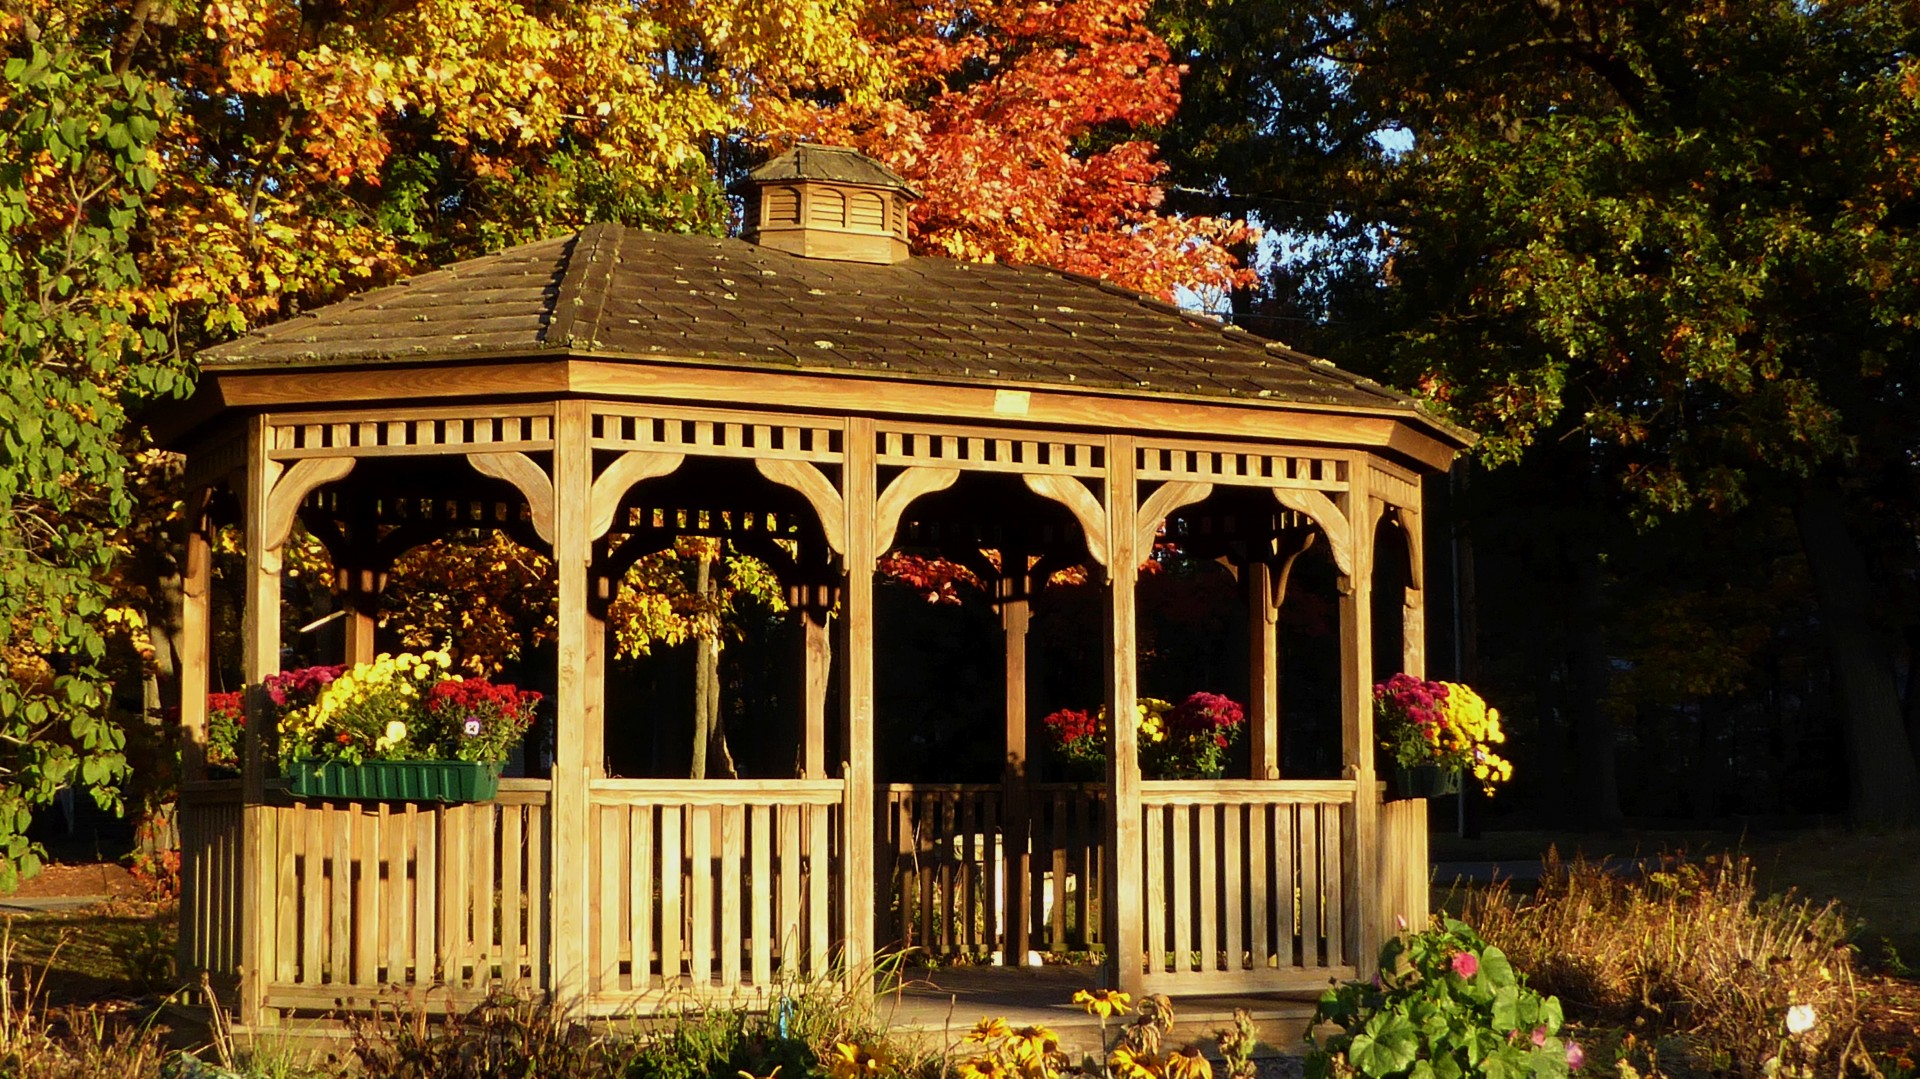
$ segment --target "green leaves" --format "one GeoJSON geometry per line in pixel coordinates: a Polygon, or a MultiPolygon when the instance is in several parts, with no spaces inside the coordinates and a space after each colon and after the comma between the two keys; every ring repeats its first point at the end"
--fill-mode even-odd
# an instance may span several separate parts
{"type": "Polygon", "coordinates": [[[1487,944],[1466,924],[1448,918],[1441,929],[1398,937],[1382,946],[1378,986],[1355,982],[1335,988],[1322,997],[1313,1025],[1334,1024],[1341,1031],[1316,1044],[1306,1066],[1309,1076],[1356,1074],[1374,1079],[1460,1079],[1467,1076],[1566,1077],[1567,1045],[1556,1036],[1563,1022],[1559,1002],[1524,987],[1503,952],[1487,944]]]}
{"type": "Polygon", "coordinates": [[[112,531],[129,522],[127,405],[185,389],[184,365],[152,320],[166,311],[163,299],[145,291],[132,254],[143,218],[141,195],[159,182],[150,148],[160,133],[172,93],[132,74],[112,74],[107,58],[49,36],[6,62],[0,94],[0,426],[0,891],[38,871],[38,854],[24,834],[34,809],[75,778],[103,805],[118,805],[117,784],[125,775],[124,734],[107,716],[108,680],[98,665],[105,656],[112,531]]]}
{"type": "Polygon", "coordinates": [[[1419,1039],[1413,1026],[1403,1014],[1389,1012],[1376,1015],[1366,1023],[1365,1032],[1356,1036],[1348,1049],[1348,1061],[1364,1075],[1378,1077],[1387,1076],[1405,1071],[1413,1065],[1418,1054],[1419,1039]]]}

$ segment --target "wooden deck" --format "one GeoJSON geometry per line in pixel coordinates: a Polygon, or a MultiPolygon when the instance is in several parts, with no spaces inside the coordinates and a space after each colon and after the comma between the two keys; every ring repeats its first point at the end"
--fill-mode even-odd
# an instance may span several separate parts
{"type": "MultiPolygon", "coordinates": [[[[1042,1025],[1059,1035],[1063,1050],[1073,1057],[1103,1052],[1099,1021],[1070,1002],[1075,991],[1099,985],[1102,968],[1089,965],[1049,965],[1037,967],[956,967],[906,972],[898,984],[877,996],[877,1014],[895,1031],[918,1033],[938,1044],[956,1042],[982,1017],[1003,1017],[1011,1026],[1042,1025]]],[[[1197,1045],[1210,1054],[1217,1046],[1216,1031],[1231,1025],[1237,1008],[1251,1013],[1262,1045],[1275,1053],[1296,1053],[1304,1050],[1304,1037],[1320,991],[1316,989],[1274,993],[1215,994],[1174,997],[1175,1027],[1169,1044],[1197,1045]]],[[[1109,1043],[1125,1020],[1111,1020],[1106,1034],[1109,1043]]]]}

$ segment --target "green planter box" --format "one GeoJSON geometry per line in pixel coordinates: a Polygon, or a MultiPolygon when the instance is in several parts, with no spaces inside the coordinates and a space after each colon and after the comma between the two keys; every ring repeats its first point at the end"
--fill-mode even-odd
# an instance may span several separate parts
{"type": "Polygon", "coordinates": [[[295,764],[288,777],[288,790],[297,797],[367,800],[459,803],[491,800],[497,793],[501,762],[435,761],[367,761],[357,765],[309,758],[295,764]]]}
{"type": "Polygon", "coordinates": [[[1436,765],[1422,765],[1409,768],[1395,766],[1388,774],[1388,798],[1397,800],[1439,797],[1458,793],[1460,789],[1460,769],[1442,768],[1436,765]]]}

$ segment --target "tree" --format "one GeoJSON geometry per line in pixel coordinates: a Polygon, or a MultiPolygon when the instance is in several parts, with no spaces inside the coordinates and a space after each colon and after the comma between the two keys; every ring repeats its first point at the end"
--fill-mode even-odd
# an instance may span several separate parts
{"type": "Polygon", "coordinates": [[[769,86],[824,85],[857,100],[874,77],[867,52],[845,47],[852,11],[838,2],[590,3],[529,7],[504,0],[435,0],[404,6],[237,0],[113,3],[102,0],[0,0],[0,51],[7,65],[0,114],[0,375],[8,385],[0,436],[0,660],[0,889],[38,864],[22,835],[32,810],[75,774],[107,801],[122,767],[122,734],[109,714],[105,635],[114,628],[150,624],[163,645],[173,619],[161,581],[130,581],[112,565],[131,507],[125,470],[142,443],[127,410],[187,388],[191,351],[242,329],[442,261],[606,218],[659,227],[719,231],[728,215],[704,153],[745,126],[745,102],[769,86]]]}
{"type": "Polygon", "coordinates": [[[760,106],[761,121],[777,139],[798,138],[853,146],[884,162],[924,191],[913,213],[915,251],[971,260],[1036,263],[1097,277],[1169,299],[1177,288],[1220,291],[1246,283],[1233,249],[1250,238],[1244,224],[1213,217],[1176,215],[1163,212],[1165,170],[1150,134],[1174,115],[1181,73],[1145,20],[1146,0],[990,0],[986,2],[885,0],[868,5],[859,32],[885,74],[884,93],[876,98],[775,94],[760,106]]]}
{"type": "Polygon", "coordinates": [[[61,786],[76,781],[109,806],[125,767],[123,734],[106,719],[108,680],[102,668],[111,624],[129,620],[106,586],[115,530],[128,525],[133,504],[127,481],[127,407],[179,392],[185,385],[183,366],[150,317],[165,308],[136,266],[133,243],[144,200],[157,183],[154,146],[173,103],[168,88],[109,68],[108,58],[57,38],[35,38],[19,20],[0,16],[6,58],[0,92],[0,359],[0,629],[0,892],[38,870],[39,854],[24,836],[34,807],[46,804],[61,786]]]}
{"type": "Polygon", "coordinates": [[[1911,497],[1916,257],[1920,257],[1919,29],[1910,6],[1883,0],[1838,5],[1748,0],[1653,6],[1518,0],[1444,12],[1393,3],[1168,5],[1164,28],[1191,61],[1219,59],[1220,77],[1196,92],[1171,144],[1192,181],[1213,179],[1260,201],[1268,220],[1315,235],[1322,266],[1277,275],[1313,346],[1414,387],[1486,433],[1485,460],[1515,461],[1530,444],[1558,444],[1561,482],[1615,501],[1613,515],[1649,521],[1696,506],[1730,513],[1757,499],[1795,507],[1832,652],[1848,735],[1855,817],[1864,823],[1920,820],[1920,770],[1901,730],[1892,649],[1858,543],[1868,504],[1911,497]],[[1262,106],[1249,118],[1232,93],[1262,106]]]}

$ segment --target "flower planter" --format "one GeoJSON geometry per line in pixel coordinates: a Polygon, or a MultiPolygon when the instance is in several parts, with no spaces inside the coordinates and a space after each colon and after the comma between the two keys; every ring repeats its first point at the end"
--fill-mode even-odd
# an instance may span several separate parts
{"type": "Polygon", "coordinates": [[[1445,768],[1435,765],[1420,765],[1412,767],[1394,767],[1387,774],[1389,799],[1398,800],[1439,797],[1458,793],[1460,789],[1460,769],[1445,768]]]}
{"type": "Polygon", "coordinates": [[[295,764],[288,777],[288,790],[297,797],[454,803],[474,802],[490,800],[497,794],[501,763],[439,760],[419,761],[370,760],[357,765],[337,761],[308,758],[295,764]]]}

